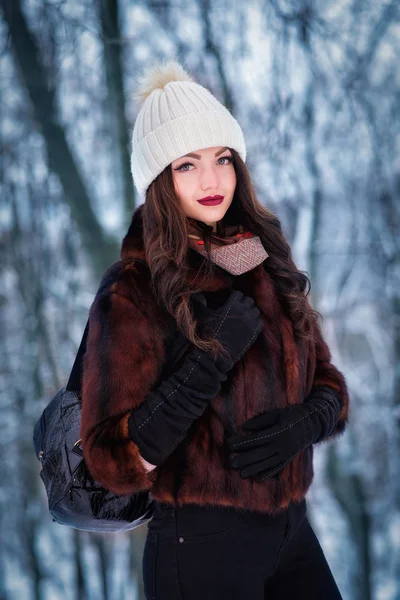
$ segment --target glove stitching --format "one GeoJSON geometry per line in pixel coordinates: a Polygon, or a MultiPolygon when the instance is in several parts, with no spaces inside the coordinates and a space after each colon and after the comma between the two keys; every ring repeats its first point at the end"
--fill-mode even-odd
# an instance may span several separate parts
{"type": "Polygon", "coordinates": [[[316,408],[306,415],[296,421],[290,425],[276,432],[266,435],[255,438],[253,438],[234,444],[233,447],[237,447],[241,445],[249,443],[270,437],[281,434],[303,420],[309,417],[316,412],[321,412],[331,407],[327,405],[323,408],[316,408]]]}
{"type": "Polygon", "coordinates": [[[142,428],[152,417],[155,411],[173,394],[178,390],[180,386],[184,384],[188,379],[192,373],[195,368],[197,367],[199,362],[202,355],[200,353],[195,363],[187,376],[184,380],[184,381],[180,383],[169,393],[167,397],[162,400],[152,411],[150,415],[141,425],[137,427],[138,430],[142,428]]]}
{"type": "Polygon", "coordinates": [[[255,337],[259,334],[263,327],[262,325],[260,328],[257,328],[252,337],[249,341],[245,348],[242,351],[236,359],[236,361],[240,359],[245,353],[246,351],[253,341],[255,337]]]}
{"type": "Polygon", "coordinates": [[[263,477],[258,479],[259,482],[264,480],[267,478],[272,476],[276,473],[284,468],[298,453],[296,453],[290,457],[287,461],[278,467],[273,471],[268,473],[267,475],[263,477]]]}
{"type": "Polygon", "coordinates": [[[187,431],[185,430],[177,441],[176,441],[171,449],[167,450],[167,452],[161,457],[160,462],[161,463],[171,454],[180,443],[187,434],[187,431]]]}
{"type": "Polygon", "coordinates": [[[231,301],[223,318],[220,323],[218,328],[214,333],[214,335],[217,335],[219,332],[224,322],[232,307],[232,305],[235,299],[236,299],[237,293],[236,293],[232,295],[231,301]]]}

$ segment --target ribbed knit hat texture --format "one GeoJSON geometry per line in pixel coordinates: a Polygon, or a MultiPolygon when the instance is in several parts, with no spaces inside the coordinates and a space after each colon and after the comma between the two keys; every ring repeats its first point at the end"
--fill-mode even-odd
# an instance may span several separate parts
{"type": "Polygon", "coordinates": [[[159,64],[152,67],[139,78],[138,87],[135,98],[142,103],[134,125],[132,139],[131,170],[135,186],[139,194],[144,196],[150,184],[171,162],[190,152],[216,146],[225,146],[235,149],[245,162],[246,156],[246,145],[241,127],[226,107],[217,100],[209,90],[194,81],[181,64],[174,60],[159,64]]]}

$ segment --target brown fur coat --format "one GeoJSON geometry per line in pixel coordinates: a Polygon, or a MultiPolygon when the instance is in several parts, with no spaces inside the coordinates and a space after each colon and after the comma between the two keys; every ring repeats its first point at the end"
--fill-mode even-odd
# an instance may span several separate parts
{"type": "MultiPolygon", "coordinates": [[[[239,472],[228,466],[229,451],[225,439],[237,431],[241,423],[264,411],[302,402],[315,384],[329,385],[341,394],[343,405],[337,427],[328,440],[344,431],[348,419],[349,399],[344,377],[332,363],[329,349],[317,326],[312,343],[295,341],[291,323],[281,309],[272,279],[262,264],[251,271],[235,277],[220,269],[205,292],[206,297],[236,289],[253,298],[264,320],[264,331],[231,371],[219,394],[190,428],[187,436],[163,465],[148,473],[140,460],[137,446],[129,439],[127,423],[131,410],[139,406],[157,384],[165,359],[168,343],[176,327],[173,318],[157,302],[151,289],[148,268],[134,259],[146,260],[142,234],[142,205],[134,211],[131,225],[122,245],[121,260],[111,266],[105,274],[90,310],[90,328],[85,356],[82,386],[82,415],[81,434],[84,456],[89,469],[95,479],[116,493],[129,493],[149,489],[153,498],[162,502],[182,505],[187,503],[232,506],[274,514],[287,506],[289,502],[303,499],[313,479],[313,446],[308,447],[292,459],[276,477],[258,483],[251,479],[241,479],[239,472]]],[[[190,249],[194,277],[197,261],[205,259],[190,249]]]]}

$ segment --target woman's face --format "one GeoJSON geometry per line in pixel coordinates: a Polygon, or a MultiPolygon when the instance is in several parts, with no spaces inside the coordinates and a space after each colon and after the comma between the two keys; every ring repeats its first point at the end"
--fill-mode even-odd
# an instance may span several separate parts
{"type": "Polygon", "coordinates": [[[232,201],[236,185],[236,175],[231,151],[227,147],[219,146],[197,150],[175,160],[171,164],[175,191],[180,199],[183,210],[187,216],[213,226],[215,231],[217,221],[221,220],[224,216],[232,201]],[[221,196],[222,200],[219,204],[209,205],[200,203],[201,198],[221,196]]]}

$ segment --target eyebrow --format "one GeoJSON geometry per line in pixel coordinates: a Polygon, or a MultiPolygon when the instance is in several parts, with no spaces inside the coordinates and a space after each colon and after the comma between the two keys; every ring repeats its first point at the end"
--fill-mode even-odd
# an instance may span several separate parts
{"type": "MultiPolygon", "coordinates": [[[[201,155],[194,153],[190,153],[183,156],[188,157],[192,157],[197,159],[201,159],[201,155]]],[[[226,147],[216,153],[215,156],[216,157],[218,156],[228,149],[228,147],[226,147]]]]}

